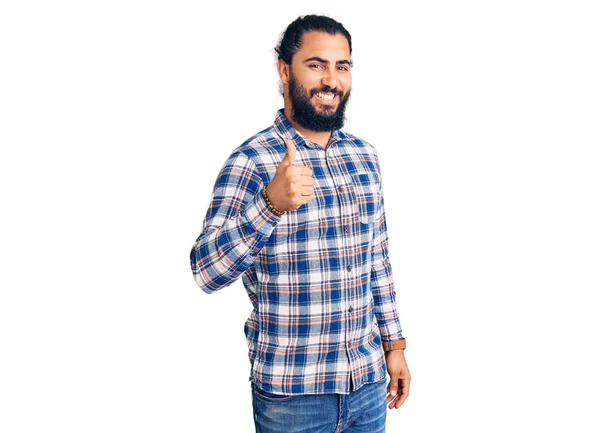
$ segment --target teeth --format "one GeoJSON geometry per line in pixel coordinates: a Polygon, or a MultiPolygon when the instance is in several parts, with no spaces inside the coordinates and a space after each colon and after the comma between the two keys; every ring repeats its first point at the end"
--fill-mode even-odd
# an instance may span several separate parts
{"type": "Polygon", "coordinates": [[[335,94],[323,93],[317,93],[317,96],[321,98],[321,99],[328,100],[333,100],[335,96],[335,94]]]}

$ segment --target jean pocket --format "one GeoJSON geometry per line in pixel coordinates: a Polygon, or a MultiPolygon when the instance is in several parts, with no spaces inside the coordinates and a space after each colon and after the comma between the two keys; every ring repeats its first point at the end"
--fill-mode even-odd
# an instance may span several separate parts
{"type": "Polygon", "coordinates": [[[298,395],[288,395],[274,394],[264,390],[252,382],[252,386],[253,394],[258,398],[270,402],[285,402],[290,401],[298,395]]]}

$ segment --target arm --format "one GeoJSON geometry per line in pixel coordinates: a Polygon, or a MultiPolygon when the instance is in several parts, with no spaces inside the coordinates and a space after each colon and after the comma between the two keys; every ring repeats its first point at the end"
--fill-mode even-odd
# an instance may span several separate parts
{"type": "Polygon", "coordinates": [[[402,332],[396,305],[396,296],[391,265],[388,255],[388,241],[386,220],[384,207],[384,203],[379,160],[377,158],[377,168],[380,180],[379,189],[379,205],[375,216],[372,249],[371,289],[374,301],[374,309],[383,342],[389,343],[392,341],[403,339],[402,332]]]}
{"type": "MultiPolygon", "coordinates": [[[[383,342],[391,343],[396,340],[403,340],[402,332],[397,310],[392,270],[388,255],[388,240],[379,160],[377,166],[380,182],[379,192],[380,202],[375,218],[372,252],[373,256],[373,262],[371,274],[371,287],[374,300],[375,312],[383,342]]],[[[387,388],[386,402],[390,409],[399,408],[409,395],[411,376],[404,355],[404,349],[385,351],[386,366],[390,379],[387,388]]]]}
{"type": "Polygon", "coordinates": [[[191,268],[196,282],[203,291],[209,294],[228,286],[238,279],[253,263],[257,254],[267,242],[274,227],[282,217],[270,210],[261,193],[263,184],[257,172],[254,162],[242,153],[234,152],[225,163],[221,169],[214,185],[211,201],[204,220],[202,231],[193,246],[190,255],[191,268]]]}

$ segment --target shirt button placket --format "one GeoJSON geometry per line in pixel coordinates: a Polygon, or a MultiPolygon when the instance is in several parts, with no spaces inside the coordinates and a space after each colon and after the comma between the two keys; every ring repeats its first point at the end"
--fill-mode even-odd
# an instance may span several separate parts
{"type": "MultiPolygon", "coordinates": [[[[354,366],[351,354],[352,347],[353,347],[351,339],[352,329],[352,320],[350,314],[353,310],[352,305],[346,308],[346,320],[344,321],[346,342],[346,346],[350,368],[349,378],[351,382],[353,374],[354,366]]],[[[341,239],[345,252],[351,247],[351,238],[347,236],[350,232],[350,228],[348,222],[351,216],[340,213],[343,235],[341,239]]],[[[333,147],[327,150],[328,152],[327,163],[334,176],[334,181],[343,177],[339,167],[335,161],[340,161],[339,154],[337,158],[332,154],[337,150],[333,147]]],[[[340,204],[340,209],[344,208],[348,200],[348,194],[344,185],[343,180],[341,184],[336,181],[336,187],[338,194],[338,200],[340,204]]],[[[347,300],[352,299],[352,288],[350,285],[350,278],[345,279],[347,288],[347,300]]],[[[350,262],[347,262],[346,269],[349,273],[353,270],[350,262]]],[[[346,260],[352,261],[352,254],[346,260]]]]}

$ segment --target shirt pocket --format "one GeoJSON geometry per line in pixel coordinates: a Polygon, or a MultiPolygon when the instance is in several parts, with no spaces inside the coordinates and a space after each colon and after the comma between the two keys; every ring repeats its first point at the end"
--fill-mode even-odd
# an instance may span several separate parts
{"type": "Polygon", "coordinates": [[[362,224],[373,224],[376,213],[380,204],[379,189],[379,178],[376,172],[359,172],[350,175],[354,188],[359,214],[359,219],[362,224]]]}

